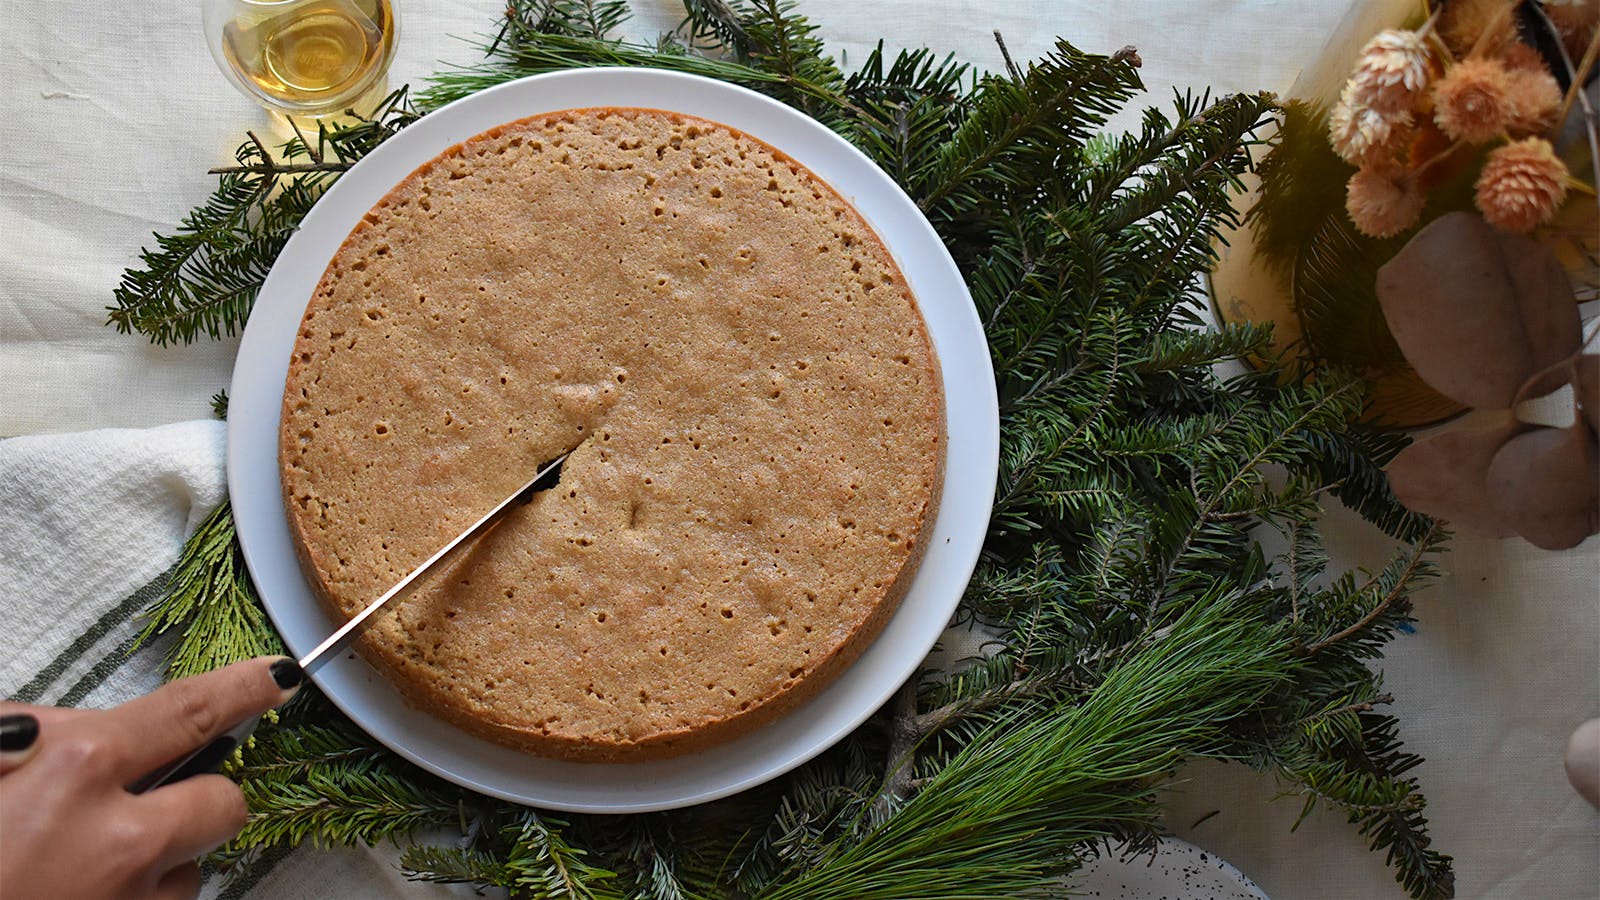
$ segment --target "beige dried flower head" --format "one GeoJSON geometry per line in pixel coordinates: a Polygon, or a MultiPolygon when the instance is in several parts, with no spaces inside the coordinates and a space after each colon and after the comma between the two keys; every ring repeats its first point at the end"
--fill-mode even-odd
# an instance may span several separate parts
{"type": "Polygon", "coordinates": [[[1350,178],[1347,188],[1347,212],[1358,230],[1372,237],[1387,238],[1400,233],[1415,225],[1425,204],[1425,196],[1415,179],[1398,166],[1390,165],[1364,166],[1350,178]]]}
{"type": "Polygon", "coordinates": [[[1351,98],[1353,106],[1368,108],[1379,113],[1390,114],[1409,111],[1426,88],[1431,76],[1431,56],[1426,37],[1416,31],[1391,29],[1380,32],[1365,45],[1358,59],[1355,69],[1346,86],[1346,94],[1351,98]]]}
{"type": "Polygon", "coordinates": [[[1564,163],[1556,156],[1550,143],[1542,138],[1527,138],[1499,147],[1491,153],[1476,183],[1476,202],[1485,219],[1497,228],[1512,232],[1527,232],[1553,218],[1566,196],[1568,171],[1564,163]]]}
{"type": "Polygon", "coordinates": [[[1527,44],[1518,41],[1510,45],[1499,57],[1508,70],[1529,69],[1546,70],[1547,66],[1543,56],[1535,49],[1527,44]]]}
{"type": "Polygon", "coordinates": [[[1450,68],[1434,87],[1435,121],[1443,132],[1452,138],[1470,143],[1485,143],[1504,133],[1515,116],[1510,79],[1505,67],[1499,60],[1490,58],[1471,58],[1463,61],[1450,68]]]}
{"type": "Polygon", "coordinates": [[[1522,135],[1546,132],[1555,126],[1562,103],[1563,95],[1558,83],[1550,72],[1542,66],[1538,68],[1512,68],[1507,75],[1508,96],[1513,110],[1507,127],[1512,133],[1522,135]]]}
{"type": "Polygon", "coordinates": [[[1352,96],[1351,86],[1347,86],[1345,93],[1330,115],[1329,124],[1329,138],[1331,146],[1340,157],[1353,165],[1359,166],[1392,159],[1408,140],[1412,117],[1408,111],[1384,112],[1359,103],[1352,96]]]}
{"type": "Polygon", "coordinates": [[[1516,41],[1514,8],[1518,0],[1450,0],[1442,5],[1438,28],[1439,34],[1451,52],[1462,58],[1470,55],[1475,47],[1491,51],[1497,47],[1516,41]]]}

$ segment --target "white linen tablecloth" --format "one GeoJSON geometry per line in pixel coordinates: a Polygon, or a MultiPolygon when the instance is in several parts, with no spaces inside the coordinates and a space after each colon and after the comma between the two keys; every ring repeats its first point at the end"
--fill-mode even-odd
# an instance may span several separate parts
{"type": "MultiPolygon", "coordinates": [[[[144,427],[206,416],[209,396],[227,384],[235,343],[227,340],[165,350],[103,327],[116,278],[154,231],[168,231],[214,184],[204,170],[227,159],[246,128],[271,128],[266,115],[233,90],[214,69],[200,31],[196,0],[109,4],[94,0],[6,0],[0,8],[0,436],[124,426],[144,427]]],[[[1420,768],[1437,845],[1457,858],[1460,897],[1594,898],[1600,895],[1600,817],[1568,788],[1560,756],[1569,731],[1600,708],[1600,540],[1559,555],[1518,544],[1462,538],[1445,562],[1450,575],[1420,600],[1418,633],[1397,639],[1383,664],[1411,747],[1429,760],[1420,768]]],[[[1089,51],[1109,52],[1129,43],[1140,49],[1151,102],[1166,103],[1172,86],[1230,90],[1286,89],[1348,12],[1349,0],[1152,0],[1115,4],[1096,0],[801,0],[832,45],[859,61],[880,36],[890,47],[927,45],[993,69],[1000,64],[991,31],[1000,28],[1017,58],[1037,56],[1058,34],[1089,51]]],[[[1173,830],[1233,861],[1278,900],[1402,896],[1382,862],[1336,814],[1318,813],[1291,835],[1296,800],[1267,804],[1275,786],[1238,767],[1193,767],[1173,794],[1173,830]]],[[[391,84],[421,77],[443,61],[470,62],[474,50],[456,37],[485,32],[502,5],[498,0],[399,0],[403,31],[391,84]]],[[[644,37],[676,25],[680,13],[671,0],[638,0],[631,32],[644,37]]],[[[391,896],[398,882],[385,863],[353,853],[344,864],[370,874],[370,896],[391,896]]],[[[317,884],[280,870],[266,887],[270,896],[317,896],[317,884]]],[[[1351,558],[1360,558],[1371,531],[1351,525],[1351,558]]],[[[23,601],[0,597],[6,621],[23,601]]]]}

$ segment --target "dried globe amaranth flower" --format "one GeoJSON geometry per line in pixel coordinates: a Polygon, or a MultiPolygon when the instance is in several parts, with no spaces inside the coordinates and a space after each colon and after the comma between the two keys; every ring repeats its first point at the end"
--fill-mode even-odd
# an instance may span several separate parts
{"type": "Polygon", "coordinates": [[[1435,5],[1442,6],[1438,27],[1439,34],[1451,52],[1459,57],[1467,57],[1476,47],[1493,52],[1495,48],[1516,41],[1515,18],[1512,12],[1517,0],[1449,0],[1449,2],[1435,5]]]}
{"type": "Polygon", "coordinates": [[[1553,75],[1545,68],[1518,68],[1508,69],[1507,80],[1512,113],[1507,129],[1514,134],[1523,135],[1546,132],[1556,124],[1563,98],[1562,92],[1553,75]]]}
{"type": "Polygon", "coordinates": [[[1425,203],[1425,196],[1419,185],[1401,168],[1392,165],[1365,166],[1351,177],[1347,186],[1346,208],[1353,224],[1363,233],[1380,239],[1401,233],[1416,223],[1425,203]]]}
{"type": "Polygon", "coordinates": [[[1386,114],[1410,111],[1427,86],[1431,75],[1431,56],[1426,37],[1417,31],[1391,29],[1380,32],[1367,43],[1358,58],[1355,69],[1347,84],[1347,93],[1352,104],[1386,114]]]}
{"type": "Polygon", "coordinates": [[[1568,171],[1564,163],[1556,156],[1550,143],[1542,138],[1527,138],[1499,147],[1490,154],[1476,183],[1476,204],[1490,224],[1507,231],[1525,233],[1553,218],[1566,196],[1568,171]]]}
{"type": "Polygon", "coordinates": [[[1415,31],[1390,29],[1379,33],[1365,46],[1330,118],[1329,130],[1330,142],[1340,156],[1355,165],[1366,165],[1393,158],[1408,140],[1413,108],[1424,92],[1432,75],[1432,59],[1425,35],[1415,31]]]}
{"type": "Polygon", "coordinates": [[[1505,66],[1497,59],[1475,58],[1465,60],[1451,67],[1433,88],[1434,114],[1435,121],[1443,132],[1454,139],[1476,144],[1488,142],[1503,134],[1516,115],[1511,96],[1512,87],[1505,66]]]}
{"type": "Polygon", "coordinates": [[[1343,98],[1330,115],[1329,124],[1329,138],[1331,146],[1340,157],[1354,166],[1370,165],[1391,160],[1408,141],[1411,116],[1410,112],[1384,113],[1351,102],[1348,96],[1343,98]]]}
{"type": "Polygon", "coordinates": [[[1438,392],[1478,411],[1478,424],[1453,428],[1413,444],[1395,458],[1387,469],[1395,495],[1409,508],[1488,535],[1517,534],[1536,546],[1553,550],[1574,546],[1600,529],[1600,357],[1582,354],[1582,333],[1571,281],[1552,249],[1532,238],[1494,230],[1475,214],[1456,212],[1441,217],[1422,229],[1379,273],[1375,289],[1396,344],[1419,375],[1438,392]],[[1574,386],[1575,416],[1569,427],[1546,427],[1517,419],[1515,409],[1521,402],[1545,395],[1570,382],[1574,386]]]}

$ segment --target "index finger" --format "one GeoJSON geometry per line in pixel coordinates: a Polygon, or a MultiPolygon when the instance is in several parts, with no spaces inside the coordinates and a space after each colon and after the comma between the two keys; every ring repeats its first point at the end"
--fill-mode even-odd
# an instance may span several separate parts
{"type": "Polygon", "coordinates": [[[159,689],[106,712],[103,724],[112,740],[120,745],[119,762],[128,767],[124,774],[132,779],[204,746],[234,726],[287,701],[297,691],[305,676],[295,661],[281,657],[262,657],[233,664],[204,674],[174,681],[159,689]]]}
{"type": "Polygon", "coordinates": [[[77,718],[96,715],[97,711],[35,706],[9,701],[0,701],[0,742],[0,776],[22,766],[37,751],[40,737],[45,730],[56,728],[77,718]]]}

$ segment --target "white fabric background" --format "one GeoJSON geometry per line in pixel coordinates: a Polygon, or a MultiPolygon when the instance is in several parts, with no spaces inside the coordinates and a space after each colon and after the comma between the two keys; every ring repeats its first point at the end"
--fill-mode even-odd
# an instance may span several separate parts
{"type": "MultiPolygon", "coordinates": [[[[113,285],[151,231],[167,229],[212,187],[204,169],[227,159],[245,128],[270,129],[269,119],[216,74],[200,33],[196,0],[109,4],[96,0],[6,0],[0,8],[0,436],[159,424],[205,416],[209,396],[228,381],[234,345],[228,341],[164,350],[102,327],[113,285]]],[[[1429,760],[1418,772],[1429,795],[1437,845],[1457,856],[1460,897],[1600,897],[1600,818],[1567,788],[1559,759],[1567,735],[1579,722],[1600,712],[1600,541],[1557,555],[1513,543],[1460,539],[1446,563],[1452,574],[1420,601],[1418,633],[1397,640],[1384,664],[1411,746],[1429,760]]],[[[1000,28],[1018,59],[1039,54],[1058,34],[1093,52],[1137,45],[1153,102],[1166,102],[1172,84],[1221,90],[1287,89],[1348,11],[1348,0],[1151,0],[1117,4],[1094,0],[802,0],[833,45],[859,61],[880,35],[890,47],[928,45],[990,68],[999,64],[990,30],[1000,28]]],[[[1238,768],[1197,768],[1174,796],[1173,829],[1232,860],[1278,899],[1400,897],[1384,865],[1337,815],[1317,814],[1290,835],[1296,801],[1266,805],[1274,786],[1238,768]],[[1219,807],[1223,812],[1191,830],[1188,824],[1219,807]]],[[[392,83],[418,78],[444,61],[470,62],[473,50],[451,36],[484,32],[501,6],[498,0],[401,0],[402,36],[392,83]]],[[[646,37],[677,22],[670,0],[638,0],[632,31],[646,37]]],[[[273,896],[313,896],[317,882],[283,866],[261,892],[273,896]]],[[[5,617],[94,593],[66,589],[57,596],[4,597],[5,617]]],[[[396,883],[364,856],[344,864],[373,871],[372,896],[389,895],[396,883]]],[[[1369,559],[1367,531],[1352,524],[1349,559],[1369,559]]]]}

